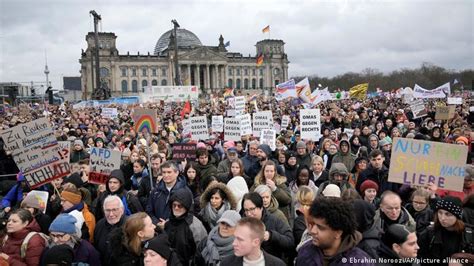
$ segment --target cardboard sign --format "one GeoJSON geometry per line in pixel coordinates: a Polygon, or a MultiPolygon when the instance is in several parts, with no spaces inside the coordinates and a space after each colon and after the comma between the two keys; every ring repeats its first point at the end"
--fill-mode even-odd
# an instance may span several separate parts
{"type": "Polygon", "coordinates": [[[62,161],[63,160],[67,162],[70,162],[70,158],[71,142],[69,141],[58,141],[59,149],[59,155],[62,161]]]}
{"type": "Polygon", "coordinates": [[[198,117],[191,117],[190,120],[190,125],[191,139],[199,141],[200,140],[205,140],[209,139],[208,125],[206,116],[200,116],[198,117]]]}
{"type": "Polygon", "coordinates": [[[185,158],[188,161],[194,161],[196,158],[196,144],[190,143],[184,143],[180,144],[176,143],[172,146],[173,161],[174,160],[178,162],[184,161],[185,158]]]}
{"type": "Polygon", "coordinates": [[[114,119],[118,117],[118,113],[117,108],[102,108],[101,116],[104,118],[114,119]]]}
{"type": "Polygon", "coordinates": [[[460,97],[448,97],[447,100],[447,104],[450,105],[462,105],[463,101],[464,100],[460,97]]]}
{"type": "Polygon", "coordinates": [[[223,120],[223,116],[212,116],[212,123],[211,121],[212,132],[223,132],[223,128],[224,124],[223,120]]]}
{"type": "Polygon", "coordinates": [[[41,118],[31,122],[22,124],[16,126],[2,131],[1,134],[7,152],[11,152],[14,160],[20,170],[24,173],[44,166],[52,163],[62,161],[59,152],[60,148],[57,143],[53,130],[47,118],[41,118]]]}
{"type": "Polygon", "coordinates": [[[40,168],[35,168],[24,174],[25,180],[27,181],[30,188],[33,189],[43,185],[49,183],[55,179],[64,177],[70,175],[71,171],[69,163],[65,161],[61,160],[39,167],[40,168]]]}
{"type": "Polygon", "coordinates": [[[413,117],[414,119],[419,118],[426,116],[427,116],[427,112],[425,108],[425,104],[424,104],[423,100],[418,100],[414,102],[413,102],[410,107],[413,114],[413,117]]]}
{"type": "Polygon", "coordinates": [[[281,128],[283,129],[287,129],[288,125],[289,127],[290,117],[288,115],[284,115],[282,118],[281,123],[281,128]]]}
{"type": "Polygon", "coordinates": [[[437,106],[436,109],[435,120],[448,120],[454,117],[455,110],[455,106],[437,106]]]}
{"type": "Polygon", "coordinates": [[[91,150],[90,159],[90,167],[89,182],[95,184],[105,184],[109,175],[111,171],[116,169],[120,169],[121,159],[121,152],[119,151],[100,148],[93,147],[91,150]]]}
{"type": "Polygon", "coordinates": [[[235,97],[231,97],[227,99],[227,106],[226,110],[227,116],[232,117],[234,117],[236,115],[235,106],[235,97]]]}
{"type": "Polygon", "coordinates": [[[239,141],[241,140],[241,136],[240,123],[238,119],[230,117],[226,117],[224,120],[224,140],[227,141],[231,140],[234,141],[239,141]]]}
{"type": "Polygon", "coordinates": [[[235,113],[236,115],[240,115],[245,113],[245,103],[246,101],[245,96],[237,96],[239,97],[235,97],[235,113]]]}
{"type": "Polygon", "coordinates": [[[394,138],[392,149],[392,155],[390,164],[388,181],[398,183],[412,185],[425,186],[429,183],[434,183],[441,189],[457,191],[463,191],[463,187],[467,154],[468,150],[466,146],[436,142],[418,140],[403,138],[394,138]]]}
{"type": "Polygon", "coordinates": [[[158,123],[157,118],[157,113],[155,109],[147,109],[137,108],[139,109],[134,109],[133,112],[132,117],[134,121],[134,128],[136,132],[158,133],[157,127],[158,123]]]}
{"type": "Polygon", "coordinates": [[[276,134],[275,130],[271,130],[265,129],[261,131],[260,140],[260,144],[265,144],[269,145],[273,152],[276,148],[276,134]]]}
{"type": "Polygon", "coordinates": [[[253,135],[256,137],[260,137],[260,132],[265,129],[274,129],[273,116],[271,111],[260,111],[262,112],[257,112],[253,114],[253,135]]]}
{"type": "Polygon", "coordinates": [[[318,141],[321,137],[321,126],[320,109],[300,109],[300,117],[301,139],[308,140],[318,141]]]}
{"type": "Polygon", "coordinates": [[[252,127],[250,114],[243,114],[245,115],[240,115],[236,116],[236,119],[239,121],[240,125],[240,134],[241,136],[246,135],[251,135],[252,133],[252,127]]]}
{"type": "Polygon", "coordinates": [[[46,213],[47,203],[48,203],[49,193],[46,191],[32,190],[26,195],[28,196],[32,196],[37,200],[39,204],[41,209],[42,209],[43,213],[46,213]]]}

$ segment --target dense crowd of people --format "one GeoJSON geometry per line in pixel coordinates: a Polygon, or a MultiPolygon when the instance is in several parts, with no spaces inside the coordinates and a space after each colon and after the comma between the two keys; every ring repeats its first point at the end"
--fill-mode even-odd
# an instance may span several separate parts
{"type": "Polygon", "coordinates": [[[225,140],[222,132],[209,132],[209,139],[196,141],[183,131],[183,121],[191,116],[226,115],[226,103],[218,98],[194,103],[190,112],[182,112],[184,103],[151,103],[123,106],[108,106],[118,108],[117,119],[101,117],[101,107],[75,109],[70,105],[53,106],[29,105],[26,114],[15,107],[7,108],[0,118],[1,128],[5,129],[45,116],[51,120],[57,140],[71,142],[70,162],[71,174],[38,188],[49,193],[46,207],[32,193],[0,138],[0,173],[4,177],[0,183],[3,228],[1,232],[0,265],[307,265],[387,265],[424,263],[469,265],[474,262],[474,168],[472,158],[474,113],[469,110],[469,99],[457,106],[454,117],[444,121],[434,119],[436,106],[445,104],[444,100],[425,100],[426,115],[420,118],[414,115],[409,104],[398,98],[377,97],[360,101],[352,99],[325,102],[318,105],[321,113],[321,137],[318,142],[300,138],[299,111],[303,107],[292,100],[277,101],[272,97],[259,96],[254,104],[247,104],[246,113],[271,109],[277,129],[275,150],[252,135],[243,135],[240,141],[225,140]],[[389,182],[391,147],[394,138],[407,138],[468,146],[462,192],[445,190],[431,183],[425,187],[389,182]],[[121,167],[112,171],[103,185],[89,183],[91,147],[105,148],[120,151],[122,155],[121,167]],[[157,109],[159,133],[150,134],[134,131],[132,110],[137,107],[157,109]],[[173,144],[192,143],[196,145],[196,160],[173,161],[173,144]],[[287,128],[280,127],[284,115],[291,116],[287,128]],[[14,173],[17,179],[4,178],[14,173]]]}

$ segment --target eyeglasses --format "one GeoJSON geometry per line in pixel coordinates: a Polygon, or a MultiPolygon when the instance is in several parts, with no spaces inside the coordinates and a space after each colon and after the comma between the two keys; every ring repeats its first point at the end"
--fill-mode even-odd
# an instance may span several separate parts
{"type": "Polygon", "coordinates": [[[427,202],[413,201],[412,202],[413,204],[420,205],[426,205],[427,203],[427,202]]]}
{"type": "Polygon", "coordinates": [[[50,233],[50,237],[54,239],[61,239],[67,234],[54,234],[50,233]]]}
{"type": "Polygon", "coordinates": [[[180,209],[184,208],[183,205],[182,205],[178,203],[172,203],[172,207],[173,209],[176,208],[180,209]]]}
{"type": "Polygon", "coordinates": [[[244,207],[244,212],[246,213],[250,213],[254,212],[257,208],[258,207],[251,207],[253,208],[245,209],[244,207]]]}

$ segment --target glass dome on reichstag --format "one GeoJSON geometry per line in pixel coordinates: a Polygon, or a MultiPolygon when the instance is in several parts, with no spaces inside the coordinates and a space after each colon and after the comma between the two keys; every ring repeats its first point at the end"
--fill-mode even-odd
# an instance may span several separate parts
{"type": "MultiPolygon", "coordinates": [[[[202,44],[198,37],[195,34],[188,30],[179,28],[178,30],[177,28],[178,43],[178,47],[183,48],[192,48],[200,46],[202,46],[202,44]]],[[[170,30],[161,35],[161,36],[158,40],[155,47],[154,54],[157,55],[168,47],[170,39],[171,34],[174,30],[170,30]]]]}

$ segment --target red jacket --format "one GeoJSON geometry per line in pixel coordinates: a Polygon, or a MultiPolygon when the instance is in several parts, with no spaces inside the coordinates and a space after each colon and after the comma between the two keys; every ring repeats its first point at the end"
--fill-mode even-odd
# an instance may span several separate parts
{"type": "Polygon", "coordinates": [[[9,233],[7,240],[3,239],[1,243],[5,243],[0,247],[0,252],[6,253],[9,257],[8,262],[10,266],[14,266],[27,265],[31,266],[34,265],[39,265],[41,255],[46,245],[45,241],[39,234],[35,235],[29,240],[26,251],[26,257],[22,259],[20,255],[20,251],[23,241],[29,232],[41,232],[41,229],[35,219],[26,226],[26,227],[19,231],[13,233],[9,233]]]}
{"type": "Polygon", "coordinates": [[[435,193],[437,194],[442,198],[446,196],[458,197],[462,202],[469,195],[474,193],[474,185],[470,185],[472,186],[467,188],[463,187],[463,192],[453,191],[452,191],[440,189],[435,193]]]}

